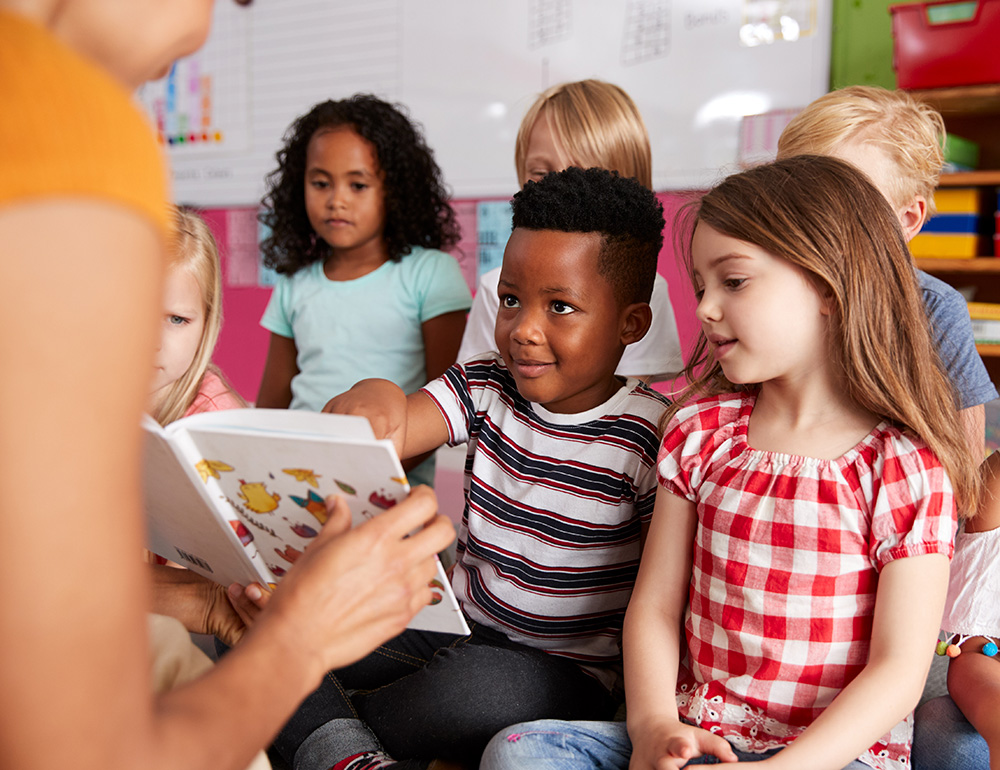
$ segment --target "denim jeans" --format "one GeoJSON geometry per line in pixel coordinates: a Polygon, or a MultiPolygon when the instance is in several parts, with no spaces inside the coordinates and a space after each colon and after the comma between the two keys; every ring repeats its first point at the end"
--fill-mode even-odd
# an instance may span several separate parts
{"type": "Polygon", "coordinates": [[[388,754],[396,759],[437,758],[475,765],[491,737],[509,724],[543,718],[572,719],[611,719],[618,705],[601,684],[571,661],[513,642],[501,634],[481,625],[474,625],[469,637],[408,630],[354,665],[329,673],[319,688],[310,695],[282,731],[274,745],[290,767],[296,748],[316,729],[333,719],[360,718],[378,739],[388,754]]]}
{"type": "Polygon", "coordinates": [[[929,700],[921,705],[915,715],[912,761],[913,770],[989,770],[989,751],[986,742],[967,720],[950,696],[946,695],[929,700]]]}
{"type": "MultiPolygon", "coordinates": [[[[619,770],[628,770],[631,753],[631,745],[624,722],[563,722],[556,720],[544,720],[536,722],[515,725],[500,732],[487,746],[479,770],[619,770]]],[[[734,750],[740,762],[760,761],[776,753],[780,748],[759,755],[734,750]]],[[[706,756],[690,760],[684,767],[723,763],[714,756],[706,756]]],[[[844,770],[872,770],[857,760],[848,765],[844,770]]]]}

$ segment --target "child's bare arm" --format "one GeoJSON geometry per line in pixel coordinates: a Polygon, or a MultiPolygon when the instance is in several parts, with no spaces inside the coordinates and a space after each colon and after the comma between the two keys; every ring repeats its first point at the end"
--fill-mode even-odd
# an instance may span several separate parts
{"type": "Polygon", "coordinates": [[[840,770],[858,757],[917,705],[930,666],[947,589],[949,561],[942,553],[896,559],[884,567],[879,577],[869,657],[866,667],[836,698],[814,723],[786,749],[760,763],[760,767],[823,770],[840,770]]]}
{"type": "Polygon", "coordinates": [[[425,354],[425,369],[428,382],[440,377],[456,361],[466,324],[466,312],[462,310],[441,314],[422,323],[422,332],[425,354]]]}
{"type": "Polygon", "coordinates": [[[368,379],[357,383],[350,390],[331,399],[324,408],[325,412],[360,415],[369,419],[376,437],[392,439],[401,458],[406,459],[436,449],[448,440],[447,424],[440,412],[429,397],[419,392],[406,396],[400,387],[390,381],[379,379],[368,379]]]}
{"type": "Polygon", "coordinates": [[[982,458],[984,454],[985,442],[985,405],[979,405],[963,409],[959,413],[967,438],[977,457],[982,458]]]}
{"type": "Polygon", "coordinates": [[[731,748],[724,738],[680,722],[674,698],[680,655],[680,637],[691,576],[692,548],[696,523],[695,504],[660,488],[657,492],[653,518],[647,535],[635,589],[626,614],[623,639],[629,734],[634,748],[629,770],[680,768],[692,757],[711,754],[727,761],[736,761],[731,748]]]}
{"type": "Polygon", "coordinates": [[[291,381],[299,372],[297,364],[297,350],[294,339],[271,333],[269,348],[261,383],[255,406],[262,408],[289,408],[292,399],[291,381]]]}
{"type": "Polygon", "coordinates": [[[948,686],[952,698],[972,725],[988,743],[992,770],[1000,767],[1000,660],[981,654],[982,647],[988,640],[983,637],[974,637],[962,644],[962,654],[949,661],[948,686]]]}

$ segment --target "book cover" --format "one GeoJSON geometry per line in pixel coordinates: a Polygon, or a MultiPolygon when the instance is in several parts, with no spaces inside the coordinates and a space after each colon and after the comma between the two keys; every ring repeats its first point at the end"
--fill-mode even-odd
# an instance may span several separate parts
{"type": "MultiPolygon", "coordinates": [[[[225,586],[232,582],[276,585],[317,534],[327,518],[324,500],[330,494],[340,495],[350,508],[355,525],[373,517],[405,498],[410,488],[391,441],[375,439],[367,420],[361,417],[266,409],[242,409],[213,412],[184,418],[163,428],[149,418],[145,422],[144,494],[151,550],[225,586]]],[[[465,634],[469,632],[441,564],[432,585],[433,601],[411,621],[410,628],[465,634]]]]}

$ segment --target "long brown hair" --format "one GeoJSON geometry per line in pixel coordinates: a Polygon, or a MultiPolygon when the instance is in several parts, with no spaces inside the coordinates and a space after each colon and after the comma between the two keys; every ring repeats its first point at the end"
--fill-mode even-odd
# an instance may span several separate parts
{"type": "MultiPolygon", "coordinates": [[[[915,272],[899,222],[884,196],[855,168],[834,158],[817,156],[797,156],[757,167],[727,178],[687,211],[688,223],[684,259],[693,283],[690,242],[697,227],[704,224],[723,234],[757,246],[804,269],[831,298],[833,307],[829,348],[840,360],[848,396],[858,405],[922,439],[937,456],[952,481],[961,514],[974,514],[980,491],[978,462],[964,434],[951,384],[941,364],[929,326],[915,272]]],[[[693,397],[745,390],[754,386],[729,383],[719,363],[710,358],[707,340],[703,332],[684,369],[689,384],[670,411],[674,412],[693,397]]]]}

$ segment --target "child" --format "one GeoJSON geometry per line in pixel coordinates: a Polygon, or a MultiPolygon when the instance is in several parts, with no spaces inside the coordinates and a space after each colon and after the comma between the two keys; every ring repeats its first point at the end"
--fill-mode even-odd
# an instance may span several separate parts
{"type": "Polygon", "coordinates": [[[330,403],[329,410],[366,414],[380,434],[394,437],[402,457],[468,441],[466,499],[452,584],[473,630],[468,638],[408,631],[353,667],[332,673],[287,728],[277,745],[298,770],[396,767],[377,747],[396,758],[415,758],[398,767],[424,767],[434,757],[475,765],[485,744],[498,729],[527,717],[609,718],[615,712],[620,673],[620,629],[638,564],[641,528],[652,510],[657,425],[666,401],[635,379],[624,380],[614,374],[625,346],[641,338],[650,323],[649,299],[662,238],[662,209],[651,190],[604,170],[571,168],[528,185],[513,199],[513,225],[500,280],[501,304],[495,340],[499,351],[460,364],[410,397],[385,380],[364,381],[330,403]],[[341,696],[344,688],[362,690],[350,700],[341,696]]]}
{"type": "Polygon", "coordinates": [[[150,402],[150,413],[163,426],[181,417],[208,411],[245,407],[245,403],[229,386],[211,360],[222,324],[222,293],[219,255],[215,240],[205,222],[195,212],[171,206],[175,230],[172,259],[165,280],[165,294],[161,338],[154,366],[153,390],[150,402]]]}
{"type": "Polygon", "coordinates": [[[687,763],[762,759],[761,768],[907,768],[912,710],[923,684],[945,595],[956,508],[975,505],[978,478],[972,453],[957,422],[949,384],[938,365],[903,236],[885,199],[856,169],[831,157],[795,157],[732,176],[701,200],[690,244],[689,268],[696,290],[703,333],[686,372],[694,380],[670,415],[658,461],[660,489],[624,633],[628,723],[569,725],[549,722],[511,727],[491,742],[482,767],[680,768],[687,763]]]}
{"type": "MultiPolygon", "coordinates": [[[[934,109],[902,91],[892,91],[870,86],[853,86],[826,94],[813,102],[787,125],[779,140],[778,158],[804,154],[830,155],[850,163],[865,172],[894,208],[907,240],[917,235],[928,216],[934,213],[933,196],[943,164],[942,146],[946,130],[941,117],[934,109]]],[[[985,428],[984,404],[999,396],[975,347],[966,301],[951,285],[917,269],[923,301],[940,357],[951,379],[970,441],[982,457],[985,428]]]]}
{"type": "MultiPolygon", "coordinates": [[[[635,179],[652,190],[651,154],[648,136],[640,114],[632,99],[619,86],[596,80],[584,80],[554,86],[539,95],[522,120],[515,143],[515,166],[520,187],[530,180],[539,181],[546,173],[562,170],[569,166],[606,168],[635,179]]],[[[650,302],[654,316],[649,332],[639,341],[627,347],[617,370],[618,375],[637,377],[646,381],[666,379],[680,371],[682,363],[679,340],[666,280],[657,273],[650,302]]],[[[500,267],[483,274],[473,303],[457,360],[464,361],[482,352],[495,350],[494,328],[499,308],[497,290],[500,267]]]]}
{"type": "MultiPolygon", "coordinates": [[[[261,322],[271,333],[271,342],[256,406],[320,410],[332,394],[344,391],[360,379],[383,376],[410,393],[442,373],[455,361],[471,296],[455,259],[441,251],[457,242],[457,227],[438,168],[420,133],[399,108],[367,94],[347,99],[320,103],[292,124],[278,158],[279,168],[270,175],[262,220],[272,231],[262,244],[265,264],[282,273],[261,322]]],[[[433,469],[425,466],[414,480],[432,481],[433,469]]]]}
{"type": "Polygon", "coordinates": [[[1000,767],[1000,673],[996,649],[1000,643],[1000,453],[993,453],[982,466],[986,483],[981,509],[975,517],[967,519],[957,536],[945,612],[942,623],[946,638],[938,646],[938,653],[950,656],[947,681],[950,695],[929,700],[917,710],[913,751],[914,767],[929,770],[996,770],[1000,767]]]}

